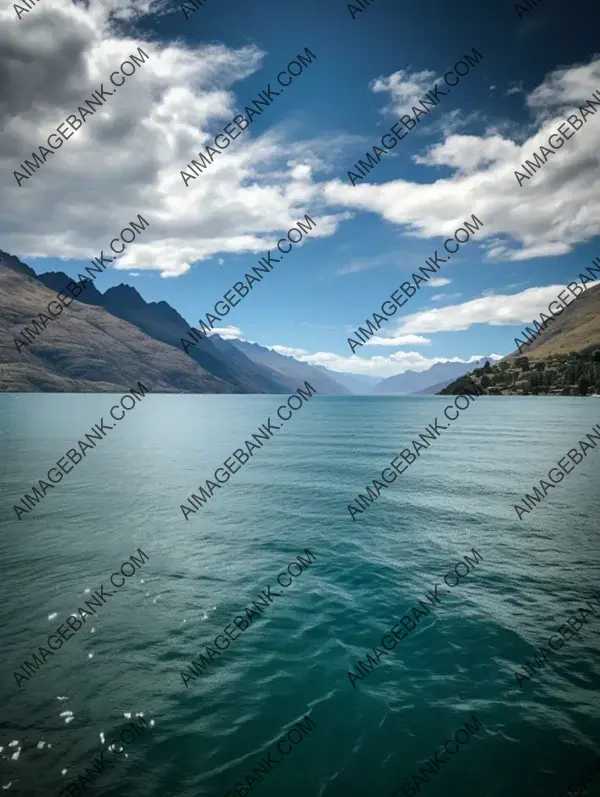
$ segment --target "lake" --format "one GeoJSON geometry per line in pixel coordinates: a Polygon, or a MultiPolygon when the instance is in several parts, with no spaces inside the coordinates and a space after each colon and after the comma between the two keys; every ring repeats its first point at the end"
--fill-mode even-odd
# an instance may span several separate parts
{"type": "MultiPolygon", "coordinates": [[[[57,795],[81,774],[92,783],[80,792],[129,797],[220,797],[251,794],[263,797],[392,797],[475,715],[482,727],[424,781],[418,794],[469,797],[561,794],[593,761],[600,733],[600,609],[520,688],[514,673],[600,588],[598,452],[594,450],[521,520],[513,508],[600,419],[600,402],[593,398],[479,397],[353,521],[347,508],[454,398],[450,397],[312,397],[186,520],[180,507],[282,404],[282,396],[148,395],[18,521],[13,507],[108,411],[119,397],[110,395],[0,395],[2,597],[0,603],[2,643],[0,782],[7,795],[57,795]],[[394,648],[353,684],[348,674],[439,583],[444,597],[394,648]],[[111,592],[45,660],[18,683],[14,673],[102,586],[111,592]],[[109,753],[108,745],[143,713],[145,727],[130,744],[109,753]],[[481,559],[450,589],[442,578],[475,549],[481,559]],[[94,784],[87,773],[102,750],[109,763],[94,784]],[[204,660],[185,683],[181,673],[203,654],[204,660]],[[120,567],[141,549],[144,564],[120,567]],[[287,736],[300,723],[311,729],[287,736]]],[[[600,775],[590,791],[600,793],[600,775]]]]}

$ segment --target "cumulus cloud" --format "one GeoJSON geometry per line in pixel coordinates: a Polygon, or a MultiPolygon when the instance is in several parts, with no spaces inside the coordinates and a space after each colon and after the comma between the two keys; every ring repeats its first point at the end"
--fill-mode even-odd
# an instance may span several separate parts
{"type": "MultiPolygon", "coordinates": [[[[348,147],[349,135],[311,141],[289,141],[279,128],[257,135],[252,125],[198,178],[185,187],[179,172],[249,99],[235,85],[262,68],[265,53],[253,44],[232,49],[221,44],[193,45],[182,41],[156,42],[131,27],[149,14],[171,11],[165,0],[96,0],[92,3],[74,3],[69,0],[44,0],[19,23],[10,4],[0,11],[0,123],[5,131],[0,144],[0,163],[6,178],[0,217],[2,247],[23,257],[85,259],[96,256],[139,213],[151,223],[139,240],[129,245],[113,267],[129,271],[156,270],[165,278],[185,274],[195,262],[226,254],[261,255],[306,213],[319,221],[309,239],[332,235],[354,209],[376,213],[415,238],[436,238],[450,234],[474,213],[485,222],[475,241],[486,241],[488,258],[517,260],[565,253],[600,233],[600,183],[598,165],[600,122],[593,117],[532,179],[519,188],[513,172],[572,110],[600,85],[600,59],[552,73],[523,100],[536,119],[537,132],[524,142],[492,129],[479,136],[451,135],[416,156],[424,167],[450,169],[453,175],[421,184],[405,180],[350,186],[337,179],[319,183],[314,176],[331,168],[331,159],[348,147]],[[151,57],[19,189],[11,174],[85,100],[139,46],[151,57]]],[[[429,90],[436,79],[434,71],[399,71],[371,82],[372,91],[391,98],[386,109],[398,114],[429,90]]],[[[339,273],[350,273],[375,265],[368,260],[349,262],[339,273]]]]}
{"type": "MultiPolygon", "coordinates": [[[[543,144],[547,146],[549,135],[600,86],[600,57],[594,56],[589,63],[555,71],[524,99],[535,117],[535,131],[524,140],[514,133],[487,130],[481,135],[452,135],[414,158],[417,162],[432,168],[443,167],[452,171],[451,176],[420,183],[400,179],[381,184],[360,183],[353,187],[339,180],[329,181],[324,194],[329,201],[346,208],[377,213],[386,221],[403,227],[405,234],[421,238],[437,238],[449,235],[474,213],[484,223],[471,247],[486,238],[495,238],[499,243],[488,252],[488,258],[518,260],[565,254],[581,243],[587,242],[600,233],[600,119],[590,116],[583,127],[564,144],[533,177],[519,185],[514,172],[543,144]]],[[[397,78],[399,102],[408,91],[405,80],[397,78]]],[[[385,83],[391,92],[394,82],[385,83]]]]}
{"type": "Polygon", "coordinates": [[[468,173],[478,168],[488,166],[506,160],[513,159],[518,156],[519,149],[517,145],[504,139],[498,135],[492,135],[482,140],[478,136],[464,135],[453,135],[444,142],[431,147],[425,155],[414,157],[415,163],[432,166],[448,166],[460,172],[468,173]]]}
{"type": "Polygon", "coordinates": [[[252,126],[186,189],[179,173],[198,152],[252,98],[235,96],[232,87],[261,68],[265,53],[252,44],[234,49],[218,44],[193,46],[182,41],[156,42],[133,30],[132,25],[166,6],[149,0],[100,0],[80,5],[67,0],[45,0],[19,22],[11,5],[0,11],[0,124],[5,131],[0,146],[0,163],[6,179],[3,192],[0,234],[4,248],[29,257],[92,258],[139,213],[151,223],[138,242],[129,245],[114,267],[137,271],[154,268],[164,276],[181,276],[194,263],[221,253],[263,253],[307,212],[319,221],[310,238],[332,235],[344,215],[328,213],[310,173],[317,159],[311,155],[310,168],[303,168],[308,147],[282,140],[280,131],[255,135],[252,126]],[[12,174],[42,143],[102,83],[110,90],[109,76],[140,46],[150,57],[53,155],[19,188],[12,174]]]}
{"type": "MultiPolygon", "coordinates": [[[[430,91],[437,82],[444,82],[434,71],[428,70],[413,72],[407,69],[398,71],[386,77],[380,77],[370,82],[369,87],[374,93],[388,94],[389,102],[380,110],[381,114],[399,117],[405,114],[411,115],[412,108],[430,91]]],[[[441,108],[439,115],[423,127],[418,128],[418,133],[428,136],[437,136],[441,135],[445,138],[461,129],[477,123],[482,123],[485,118],[480,111],[463,112],[459,107],[448,110],[441,108]]]]}

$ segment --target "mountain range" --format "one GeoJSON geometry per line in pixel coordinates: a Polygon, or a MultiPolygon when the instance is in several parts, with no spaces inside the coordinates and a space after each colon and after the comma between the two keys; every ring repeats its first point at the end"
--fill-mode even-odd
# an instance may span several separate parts
{"type": "Polygon", "coordinates": [[[13,340],[16,335],[21,339],[23,326],[32,327],[32,322],[71,280],[67,274],[55,271],[39,274],[13,255],[0,251],[0,391],[83,391],[96,392],[122,390],[142,378],[154,392],[290,393],[308,379],[319,394],[347,395],[352,392],[336,380],[331,372],[313,367],[255,344],[225,340],[216,335],[203,339],[186,354],[181,347],[181,337],[187,337],[189,323],[165,301],[147,303],[135,288],[122,283],[101,293],[90,279],[83,291],[61,315],[19,352],[13,340]]]}
{"type": "Polygon", "coordinates": [[[417,372],[409,370],[397,375],[386,378],[374,386],[373,393],[378,394],[391,394],[395,395],[435,393],[450,382],[465,374],[474,367],[485,365],[486,358],[480,360],[471,363],[455,362],[436,363],[425,371],[417,372]]]}
{"type": "MultiPolygon", "coordinates": [[[[336,372],[320,365],[312,365],[249,341],[224,339],[215,334],[198,342],[187,354],[181,349],[181,339],[188,336],[189,324],[167,301],[147,302],[134,287],[122,283],[101,293],[89,279],[83,292],[31,342],[18,351],[13,339],[35,320],[72,279],[60,270],[38,274],[16,257],[0,250],[0,392],[112,392],[127,389],[141,379],[154,392],[231,393],[265,393],[288,394],[308,380],[320,395],[378,394],[383,395],[432,394],[462,386],[461,378],[474,370],[481,371],[486,359],[471,363],[454,362],[438,363],[423,372],[409,371],[383,379],[373,376],[336,372]]],[[[596,286],[571,305],[528,348],[529,358],[541,359],[600,346],[600,286],[596,286]]],[[[595,379],[595,371],[581,367],[577,378],[595,379]]],[[[570,365],[568,375],[560,383],[560,391],[574,375],[570,365]]],[[[509,373],[520,384],[525,377],[509,373]]],[[[497,382],[506,388],[504,377],[497,382]]]]}

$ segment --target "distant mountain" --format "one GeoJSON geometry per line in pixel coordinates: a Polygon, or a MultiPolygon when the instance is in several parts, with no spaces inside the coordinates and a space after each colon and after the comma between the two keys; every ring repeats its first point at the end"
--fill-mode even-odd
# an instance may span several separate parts
{"type": "Polygon", "coordinates": [[[207,372],[183,352],[149,337],[133,325],[114,316],[103,308],[73,301],[56,320],[48,322],[45,331],[39,321],[39,315],[56,296],[56,291],[49,289],[27,271],[20,262],[10,263],[2,256],[0,260],[0,391],[27,392],[123,392],[137,386],[138,379],[153,392],[229,393],[243,391],[207,372]],[[14,336],[21,338],[23,326],[32,327],[32,319],[37,319],[41,331],[34,341],[18,352],[13,340],[14,336]]]}
{"type": "MultiPolygon", "coordinates": [[[[319,395],[350,395],[352,391],[339,382],[336,375],[326,369],[312,366],[310,364],[301,362],[292,357],[282,355],[258,344],[237,340],[232,340],[228,342],[257,364],[270,370],[278,381],[287,385],[290,390],[294,389],[307,379],[319,395]]],[[[211,337],[214,342],[217,337],[221,344],[225,342],[216,335],[211,337]]]]}
{"type": "Polygon", "coordinates": [[[439,389],[472,369],[485,363],[485,357],[480,360],[472,363],[451,362],[438,363],[423,372],[408,371],[385,379],[376,386],[373,392],[377,394],[392,394],[399,395],[429,392],[427,389],[435,385],[439,389]]]}
{"type": "MultiPolygon", "coordinates": [[[[483,388],[488,395],[587,395],[594,392],[600,393],[600,285],[596,285],[583,293],[558,316],[552,320],[533,342],[486,369],[477,368],[469,374],[470,379],[483,388]]],[[[465,380],[459,378],[446,386],[439,392],[454,395],[463,391],[465,380]]],[[[524,335],[518,334],[519,340],[524,341],[524,335]]],[[[523,325],[528,326],[534,331],[532,323],[523,325]]]]}
{"type": "Polygon", "coordinates": [[[335,379],[335,381],[347,388],[351,393],[356,394],[363,395],[372,393],[376,385],[382,381],[381,377],[334,371],[330,370],[324,366],[314,364],[314,368],[335,379]]]}
{"type": "Polygon", "coordinates": [[[449,384],[448,380],[445,380],[418,391],[409,395],[435,395],[439,393],[449,384]]]}

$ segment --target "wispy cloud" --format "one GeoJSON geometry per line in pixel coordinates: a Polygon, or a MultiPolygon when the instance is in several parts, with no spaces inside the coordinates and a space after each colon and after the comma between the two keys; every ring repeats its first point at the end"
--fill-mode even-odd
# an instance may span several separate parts
{"type": "Polygon", "coordinates": [[[388,113],[400,116],[410,111],[413,106],[432,88],[436,80],[440,80],[433,71],[425,70],[418,72],[412,72],[408,70],[399,70],[386,77],[380,77],[372,81],[369,86],[374,93],[388,93],[390,98],[389,104],[383,109],[381,113],[388,113]]]}
{"type": "Polygon", "coordinates": [[[450,301],[454,299],[462,297],[462,293],[457,292],[455,293],[451,293],[447,294],[441,293],[435,295],[431,297],[431,301],[450,301]]]}
{"type": "Polygon", "coordinates": [[[425,135],[436,136],[441,135],[446,138],[463,129],[467,128],[472,128],[475,124],[479,123],[482,128],[486,124],[486,118],[478,111],[473,111],[466,114],[460,109],[452,109],[422,128],[422,133],[425,135]]]}
{"type": "Polygon", "coordinates": [[[505,91],[506,96],[509,96],[517,94],[525,94],[524,90],[523,85],[521,81],[518,82],[508,88],[506,92],[505,91]]]}
{"type": "Polygon", "coordinates": [[[360,272],[366,270],[371,269],[390,264],[394,259],[397,260],[399,256],[395,253],[384,253],[373,257],[357,258],[352,260],[335,272],[336,276],[341,276],[360,272]]]}
{"type": "Polygon", "coordinates": [[[411,334],[405,335],[391,337],[373,336],[364,344],[368,346],[393,346],[416,345],[428,345],[432,342],[429,338],[422,336],[411,334]]]}
{"type": "Polygon", "coordinates": [[[434,277],[427,280],[429,281],[425,283],[425,287],[431,288],[442,287],[451,284],[452,280],[444,277],[434,277]]]}

